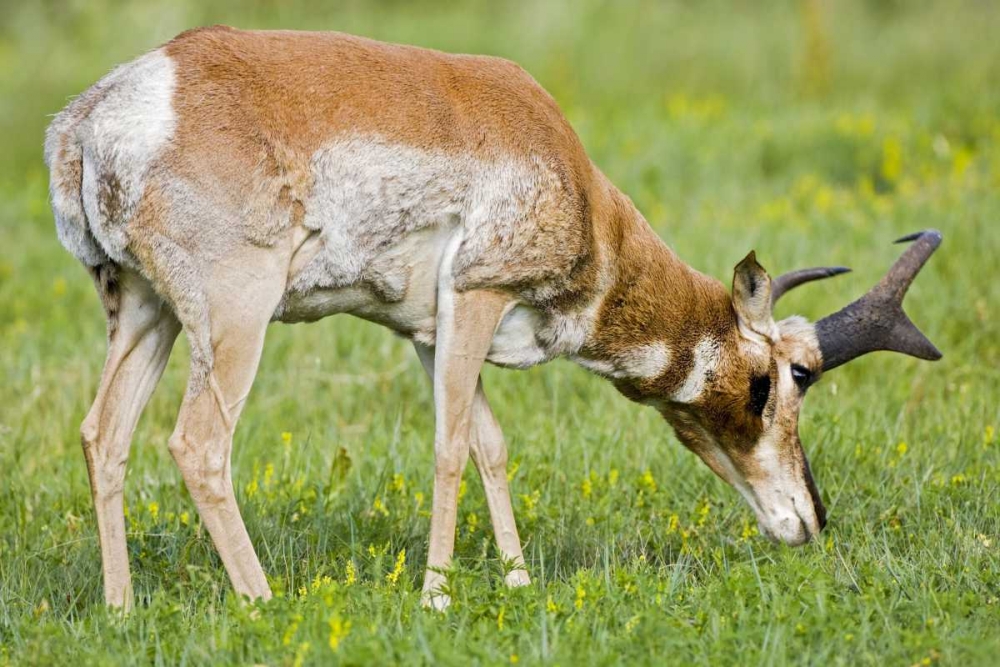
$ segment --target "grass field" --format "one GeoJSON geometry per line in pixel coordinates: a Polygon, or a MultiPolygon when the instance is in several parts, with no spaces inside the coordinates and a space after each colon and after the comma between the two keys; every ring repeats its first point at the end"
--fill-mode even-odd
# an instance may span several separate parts
{"type": "Polygon", "coordinates": [[[92,1],[11,4],[0,9],[0,476],[0,665],[5,664],[663,664],[996,664],[1000,637],[1000,257],[1000,13],[991,3],[970,2],[700,3],[566,1],[401,3],[173,2],[92,1]],[[277,597],[264,605],[241,605],[234,595],[166,448],[186,380],[186,346],[180,344],[137,430],[125,489],[136,609],[124,620],[103,609],[96,531],[78,429],[95,391],[104,355],[104,321],[90,279],[55,238],[40,147],[47,118],[109,69],[191,26],[219,22],[249,27],[336,29],[449,50],[498,54],[517,60],[557,97],[596,163],[632,198],[667,242],[694,266],[729,283],[732,267],[752,247],[771,272],[821,263],[848,264],[855,273],[797,291],[782,302],[779,315],[797,312],[815,319],[843,305],[876,281],[901,250],[889,242],[907,232],[937,226],[946,240],[909,293],[908,311],[946,354],[936,365],[889,354],[871,355],[831,374],[809,393],[800,429],[831,519],[821,539],[795,551],[757,537],[751,510],[678,443],[654,411],[625,402],[608,384],[563,361],[520,373],[488,368],[484,378],[510,447],[515,508],[534,585],[506,591],[478,479],[470,466],[460,514],[452,608],[442,616],[419,607],[432,479],[431,390],[408,343],[373,325],[341,316],[309,326],[273,326],[256,384],[237,431],[233,468],[246,523],[277,597]]]}

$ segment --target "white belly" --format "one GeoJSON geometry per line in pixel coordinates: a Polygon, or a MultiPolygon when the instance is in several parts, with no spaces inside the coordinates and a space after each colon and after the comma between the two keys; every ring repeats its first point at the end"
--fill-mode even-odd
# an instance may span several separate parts
{"type": "MultiPolygon", "coordinates": [[[[436,338],[437,289],[439,267],[452,229],[432,229],[411,233],[403,241],[384,252],[372,265],[379,270],[370,272],[369,281],[335,289],[317,289],[304,293],[289,294],[276,312],[275,319],[285,322],[314,321],[333,314],[346,313],[383,325],[406,337],[426,345],[434,345],[436,338]],[[389,300],[373,284],[401,287],[402,298],[389,300]]],[[[526,368],[548,361],[562,353],[571,352],[560,338],[552,336],[552,331],[565,329],[532,307],[513,301],[496,330],[487,358],[489,362],[505,367],[526,368]]],[[[293,278],[296,267],[305,265],[317,249],[311,246],[320,242],[311,238],[304,242],[292,263],[293,278]]]]}
{"type": "MultiPolygon", "coordinates": [[[[430,228],[410,233],[398,243],[386,249],[370,262],[361,280],[345,287],[312,289],[304,292],[287,293],[274,318],[286,322],[313,321],[333,314],[348,313],[385,326],[405,336],[426,344],[433,344],[435,327],[437,278],[441,259],[452,229],[444,228],[430,228]]],[[[322,240],[314,234],[302,243],[292,260],[289,283],[294,280],[299,270],[306,266],[321,249],[322,240]]]]}

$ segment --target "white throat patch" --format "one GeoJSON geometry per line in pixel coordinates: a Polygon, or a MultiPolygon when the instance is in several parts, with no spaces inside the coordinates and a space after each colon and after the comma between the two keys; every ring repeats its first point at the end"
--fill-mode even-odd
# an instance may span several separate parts
{"type": "Polygon", "coordinates": [[[704,391],[710,373],[714,373],[718,366],[721,352],[719,342],[712,338],[702,338],[695,347],[693,355],[693,367],[681,385],[671,396],[672,400],[679,403],[690,403],[698,399],[704,391]]]}

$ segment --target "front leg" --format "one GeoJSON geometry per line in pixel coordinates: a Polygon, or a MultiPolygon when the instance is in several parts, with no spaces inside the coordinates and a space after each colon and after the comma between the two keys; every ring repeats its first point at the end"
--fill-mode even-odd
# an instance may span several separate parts
{"type": "MultiPolygon", "coordinates": [[[[489,405],[480,376],[475,394],[470,439],[470,451],[471,457],[478,470],[483,484],[498,548],[506,561],[515,567],[505,575],[505,582],[510,586],[520,586],[530,584],[530,579],[526,569],[511,502],[507,474],[507,450],[502,431],[489,405]]],[[[427,373],[433,383],[435,358],[435,349],[415,342],[414,347],[427,373]]]]}
{"type": "Polygon", "coordinates": [[[425,605],[444,610],[451,599],[440,591],[446,580],[441,571],[450,565],[454,547],[459,484],[469,455],[475,396],[480,370],[488,353],[496,328],[511,297],[499,293],[485,290],[460,293],[454,292],[449,261],[442,266],[438,290],[436,349],[434,358],[435,446],[435,470],[429,550],[422,598],[425,605]]]}

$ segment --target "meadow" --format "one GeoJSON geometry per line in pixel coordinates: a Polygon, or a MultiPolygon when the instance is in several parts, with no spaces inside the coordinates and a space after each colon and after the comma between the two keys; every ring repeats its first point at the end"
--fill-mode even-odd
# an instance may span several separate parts
{"type": "Polygon", "coordinates": [[[48,0],[0,6],[0,484],[0,665],[394,664],[996,664],[1000,643],[1000,88],[1000,8],[989,2],[684,2],[561,0],[534,2],[345,2],[48,0]],[[507,591],[478,478],[470,465],[463,484],[451,609],[440,615],[419,606],[434,464],[431,389],[409,344],[380,327],[347,317],[271,329],[258,378],[237,430],[232,466],[244,517],[276,597],[265,604],[237,600],[166,448],[186,381],[187,345],[181,341],[135,435],[125,492],[136,609],[124,619],[103,607],[99,548],[78,427],[93,398],[104,357],[104,320],[90,278],[56,240],[41,155],[42,133],[51,115],[105,72],[191,26],[213,24],[343,31],[452,51],[498,54],[518,61],[557,98],[597,165],[635,201],[664,240],[693,266],[729,284],[734,266],[752,247],[772,273],[808,265],[846,264],[854,273],[798,290],[782,300],[778,314],[823,317],[874,285],[901,250],[892,239],[930,226],[942,230],[945,242],[914,284],[905,304],[913,318],[945,354],[935,364],[875,353],[831,373],[809,392],[800,431],[831,519],[821,538],[797,550],[771,544],[758,535],[751,510],[676,440],[657,413],[620,398],[609,384],[562,360],[524,372],[487,368],[485,383],[509,443],[514,503],[533,586],[507,591]]]}

